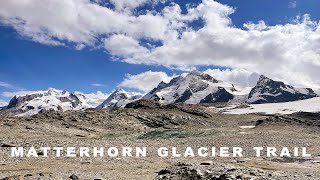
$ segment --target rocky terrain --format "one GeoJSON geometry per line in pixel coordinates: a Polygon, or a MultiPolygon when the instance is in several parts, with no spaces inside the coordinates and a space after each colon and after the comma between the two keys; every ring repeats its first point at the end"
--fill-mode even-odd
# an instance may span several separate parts
{"type": "Polygon", "coordinates": [[[272,115],[250,114],[236,115],[220,113],[217,109],[209,108],[198,105],[175,104],[165,105],[149,101],[140,100],[127,104],[125,108],[114,109],[108,108],[99,110],[89,109],[82,111],[48,112],[27,117],[0,117],[0,179],[116,179],[157,179],[303,179],[319,179],[320,156],[319,113],[298,113],[287,115],[272,115]],[[10,157],[10,147],[28,147],[109,147],[148,147],[148,157],[89,157],[82,158],[78,157],[41,157],[42,152],[38,150],[39,157],[28,158],[24,157],[14,158],[10,157]],[[163,158],[156,155],[157,149],[163,147],[176,147],[181,153],[188,146],[193,148],[202,147],[241,147],[245,150],[244,157],[227,158],[223,157],[182,157],[176,158],[171,156],[163,158]],[[294,146],[307,147],[312,156],[308,158],[294,157],[287,158],[262,156],[257,158],[251,148],[255,146],[261,146],[284,147],[293,148],[294,146]]]}
{"type": "Polygon", "coordinates": [[[280,81],[275,81],[262,75],[261,75],[255,87],[253,87],[249,94],[247,102],[250,103],[255,104],[270,103],[287,102],[300,100],[312,98],[317,96],[317,95],[312,89],[308,88],[295,88],[280,81]]]}

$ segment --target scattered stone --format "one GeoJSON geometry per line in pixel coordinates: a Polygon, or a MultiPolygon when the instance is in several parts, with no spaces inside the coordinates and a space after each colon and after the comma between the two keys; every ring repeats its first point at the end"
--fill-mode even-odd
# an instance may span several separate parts
{"type": "Polygon", "coordinates": [[[73,180],[79,180],[79,177],[74,174],[72,174],[69,178],[73,180]]]}
{"type": "Polygon", "coordinates": [[[84,135],[78,135],[77,133],[76,137],[87,137],[84,135]]]}
{"type": "Polygon", "coordinates": [[[161,169],[158,173],[158,175],[170,174],[172,172],[170,170],[164,169],[162,171],[161,169]]]}
{"type": "Polygon", "coordinates": [[[184,162],[180,162],[180,161],[176,163],[176,166],[192,166],[192,164],[184,162]]]}
{"type": "Polygon", "coordinates": [[[200,165],[205,166],[213,165],[211,164],[213,163],[208,161],[206,162],[201,162],[200,165]]]}
{"type": "Polygon", "coordinates": [[[24,177],[22,176],[9,176],[11,177],[6,177],[1,180],[24,180],[24,177]]]}
{"type": "Polygon", "coordinates": [[[0,146],[1,147],[17,147],[15,145],[2,143],[0,146]]]}
{"type": "Polygon", "coordinates": [[[154,179],[173,179],[196,180],[235,180],[239,179],[240,180],[259,179],[270,180],[275,179],[279,179],[287,174],[281,176],[273,175],[275,176],[269,175],[271,174],[260,169],[245,167],[241,166],[237,167],[225,165],[221,164],[220,166],[212,163],[212,164],[205,166],[198,166],[194,165],[188,166],[179,166],[175,165],[175,166],[168,167],[158,172],[158,176],[154,179]]]}
{"type": "Polygon", "coordinates": [[[247,161],[243,159],[240,159],[235,162],[240,163],[245,163],[247,161]]]}
{"type": "Polygon", "coordinates": [[[89,161],[85,161],[87,162],[81,162],[81,164],[90,164],[92,162],[89,161]]]}

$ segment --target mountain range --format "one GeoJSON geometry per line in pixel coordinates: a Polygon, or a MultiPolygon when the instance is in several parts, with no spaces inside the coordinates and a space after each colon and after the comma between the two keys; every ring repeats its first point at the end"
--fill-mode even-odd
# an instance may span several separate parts
{"type": "Polygon", "coordinates": [[[94,93],[90,94],[86,94],[79,92],[71,92],[59,90],[50,87],[47,91],[36,91],[31,94],[21,95],[17,95],[12,98],[7,106],[3,107],[2,111],[5,111],[6,114],[18,115],[19,116],[31,115],[39,113],[43,113],[49,111],[59,111],[76,110],[80,110],[90,108],[94,108],[101,104],[109,95],[101,92],[94,93]]]}
{"type": "Polygon", "coordinates": [[[7,106],[2,108],[1,112],[11,115],[23,116],[52,111],[82,110],[90,108],[94,108],[98,109],[123,107],[129,103],[140,99],[157,101],[163,104],[182,103],[191,104],[214,103],[239,103],[260,104],[267,103],[288,102],[312,98],[318,96],[311,88],[295,88],[280,81],[275,81],[265,76],[261,75],[257,83],[254,87],[245,87],[226,82],[221,81],[205,73],[197,71],[193,71],[173,78],[169,83],[161,82],[152,90],[145,94],[133,92],[127,92],[120,88],[117,89],[109,95],[99,92],[92,94],[86,94],[78,92],[73,92],[63,91],[51,88],[46,91],[40,91],[30,94],[13,97],[7,106]]]}

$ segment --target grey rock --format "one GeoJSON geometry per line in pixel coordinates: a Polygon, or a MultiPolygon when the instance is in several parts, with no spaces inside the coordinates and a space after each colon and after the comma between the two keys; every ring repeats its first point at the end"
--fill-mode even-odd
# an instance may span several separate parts
{"type": "Polygon", "coordinates": [[[200,103],[208,103],[223,102],[227,102],[232,99],[233,99],[234,96],[228,92],[223,88],[222,87],[218,87],[218,91],[211,93],[205,97],[205,98],[200,101],[200,103]]]}
{"type": "Polygon", "coordinates": [[[69,178],[72,180],[79,180],[79,177],[74,174],[72,174],[69,178]]]}
{"type": "Polygon", "coordinates": [[[308,88],[301,89],[297,89],[291,86],[292,85],[287,85],[280,81],[275,81],[265,76],[261,75],[255,87],[250,91],[247,102],[249,103],[256,104],[268,103],[287,102],[306,99],[312,98],[317,96],[312,89],[308,88]]]}

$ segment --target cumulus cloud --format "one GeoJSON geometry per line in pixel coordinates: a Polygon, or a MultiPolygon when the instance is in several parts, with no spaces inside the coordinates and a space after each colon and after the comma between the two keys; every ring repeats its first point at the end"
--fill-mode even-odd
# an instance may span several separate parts
{"type": "Polygon", "coordinates": [[[231,69],[233,70],[228,69],[224,70],[216,69],[208,69],[205,71],[204,72],[210,75],[216,79],[228,82],[239,85],[247,87],[251,87],[255,86],[260,76],[258,73],[253,72],[243,69],[231,69]]]}
{"type": "MultiPolygon", "coordinates": [[[[41,43],[52,45],[66,45],[73,42],[77,47],[92,46],[101,41],[101,38],[113,33],[123,34],[127,34],[136,38],[144,37],[154,39],[160,39],[164,37],[168,29],[168,21],[157,14],[150,12],[137,16],[124,13],[105,7],[95,1],[85,0],[72,0],[66,1],[44,0],[5,0],[1,2],[0,11],[0,20],[3,24],[13,26],[19,34],[32,40],[41,43]]],[[[128,1],[120,0],[122,1],[114,1],[116,7],[120,6],[119,3],[126,4],[133,4],[142,5],[138,0],[128,1]]]]}
{"type": "Polygon", "coordinates": [[[164,72],[158,72],[148,71],[139,74],[133,75],[128,74],[125,79],[121,82],[119,86],[121,87],[132,88],[137,89],[142,91],[147,92],[151,90],[157,86],[161,81],[163,81],[167,83],[173,78],[169,76],[164,72]]]}
{"type": "Polygon", "coordinates": [[[0,22],[6,25],[14,27],[19,34],[37,42],[54,45],[65,45],[74,44],[76,49],[81,49],[86,46],[93,47],[103,47],[112,54],[115,58],[128,63],[138,64],[161,65],[170,68],[191,69],[197,66],[205,66],[209,65],[222,66],[232,69],[244,69],[278,79],[294,85],[320,88],[320,70],[320,22],[312,21],[309,15],[304,15],[289,23],[270,26],[262,20],[257,23],[249,22],[245,24],[240,28],[234,26],[230,15],[237,12],[234,8],[212,0],[204,0],[199,4],[187,7],[187,12],[183,14],[180,6],[174,2],[166,4],[163,9],[152,9],[141,12],[136,12],[136,8],[155,1],[135,0],[131,1],[127,0],[111,1],[115,8],[109,8],[96,1],[83,0],[56,1],[52,0],[3,0],[0,7],[0,22]],[[204,27],[193,28],[190,23],[199,20],[204,22],[204,27]]]}
{"type": "Polygon", "coordinates": [[[105,40],[105,47],[109,50],[111,54],[116,55],[118,55],[128,57],[140,54],[143,54],[148,53],[148,49],[143,47],[139,45],[139,42],[131,37],[130,37],[123,35],[114,35],[109,38],[105,40]]]}
{"type": "Polygon", "coordinates": [[[110,0],[114,5],[116,10],[121,11],[127,10],[130,11],[133,9],[134,9],[142,5],[147,3],[147,0],[110,0]]]}

